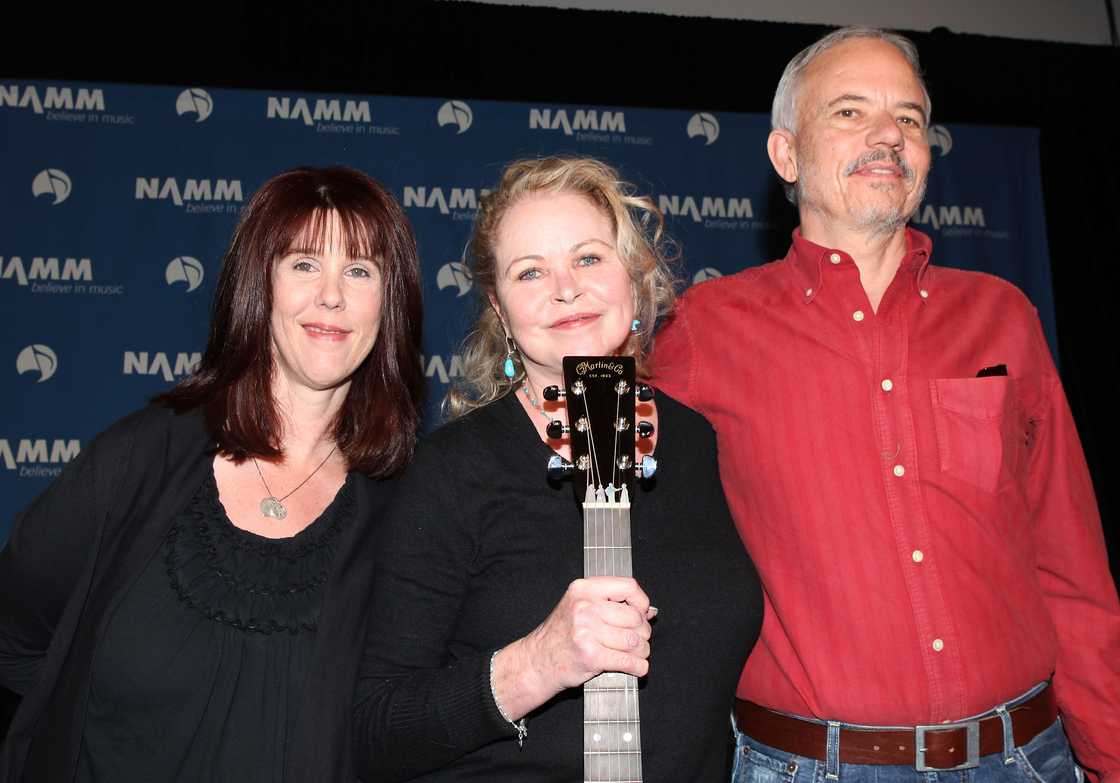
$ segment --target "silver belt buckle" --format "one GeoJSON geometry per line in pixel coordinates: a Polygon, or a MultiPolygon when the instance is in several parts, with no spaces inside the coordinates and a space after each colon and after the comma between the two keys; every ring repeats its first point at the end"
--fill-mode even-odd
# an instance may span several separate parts
{"type": "Polygon", "coordinates": [[[979,719],[970,721],[950,724],[920,725],[915,727],[916,748],[915,771],[926,772],[953,771],[975,768],[979,766],[979,746],[980,742],[979,719]],[[966,729],[966,760],[957,766],[947,768],[927,766],[925,762],[925,737],[927,733],[935,733],[954,730],[966,729]]]}

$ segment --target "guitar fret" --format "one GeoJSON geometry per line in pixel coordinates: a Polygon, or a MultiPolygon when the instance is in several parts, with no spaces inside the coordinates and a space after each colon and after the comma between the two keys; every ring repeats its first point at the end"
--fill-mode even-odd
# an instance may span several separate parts
{"type": "Polygon", "coordinates": [[[585,756],[614,756],[637,755],[641,754],[641,749],[635,749],[633,750],[611,750],[607,751],[587,750],[583,751],[585,756]]]}
{"type": "Polygon", "coordinates": [[[619,719],[605,718],[602,720],[584,720],[584,726],[638,726],[638,720],[627,720],[619,719]]]}

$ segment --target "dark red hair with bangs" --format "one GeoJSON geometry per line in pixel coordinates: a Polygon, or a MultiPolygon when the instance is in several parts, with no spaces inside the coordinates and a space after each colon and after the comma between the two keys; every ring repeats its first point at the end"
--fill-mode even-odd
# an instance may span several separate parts
{"type": "Polygon", "coordinates": [[[398,472],[412,456],[426,384],[420,361],[422,314],[419,262],[413,230],[400,205],[388,190],[369,176],[348,167],[297,168],[267,180],[253,196],[242,215],[226,255],[216,291],[207,346],[195,373],[154,400],[181,412],[200,407],[220,453],[238,462],[253,457],[271,460],[282,459],[282,421],[271,389],[274,366],[271,343],[272,277],[275,261],[293,249],[324,246],[331,213],[337,214],[343,246],[351,257],[365,257],[380,263],[383,288],[379,332],[372,350],[351,376],[349,390],[332,426],[337,448],[346,456],[349,468],[376,478],[398,472]]]}

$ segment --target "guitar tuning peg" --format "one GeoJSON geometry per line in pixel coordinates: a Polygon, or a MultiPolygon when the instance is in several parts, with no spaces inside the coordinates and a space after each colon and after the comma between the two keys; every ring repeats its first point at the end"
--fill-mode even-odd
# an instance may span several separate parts
{"type": "Polygon", "coordinates": [[[552,455],[548,461],[547,470],[548,478],[553,481],[560,481],[568,478],[572,475],[573,469],[572,463],[557,455],[552,455]]]}
{"type": "Polygon", "coordinates": [[[648,438],[652,436],[654,432],[654,425],[648,421],[641,421],[637,424],[636,431],[638,436],[642,438],[648,438]]]}
{"type": "Polygon", "coordinates": [[[649,401],[653,399],[655,395],[653,387],[647,384],[639,383],[636,386],[636,396],[639,401],[649,401]]]}
{"type": "Polygon", "coordinates": [[[635,469],[635,475],[645,480],[652,478],[656,473],[658,466],[657,460],[649,454],[642,457],[639,465],[635,469]]]}
{"type": "Polygon", "coordinates": [[[546,433],[549,438],[557,440],[562,438],[562,436],[570,432],[570,428],[562,423],[560,420],[552,420],[546,427],[546,433]]]}
{"type": "Polygon", "coordinates": [[[543,387],[542,394],[543,398],[548,401],[557,401],[564,398],[566,394],[559,386],[553,385],[543,387]]]}

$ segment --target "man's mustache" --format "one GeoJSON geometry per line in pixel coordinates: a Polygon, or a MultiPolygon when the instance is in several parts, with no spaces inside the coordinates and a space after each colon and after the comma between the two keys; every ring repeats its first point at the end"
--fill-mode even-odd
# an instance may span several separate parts
{"type": "Polygon", "coordinates": [[[913,171],[904,158],[893,150],[877,149],[863,154],[845,168],[844,175],[849,176],[859,169],[871,163],[888,160],[899,168],[906,180],[913,180],[915,175],[913,171]]]}

